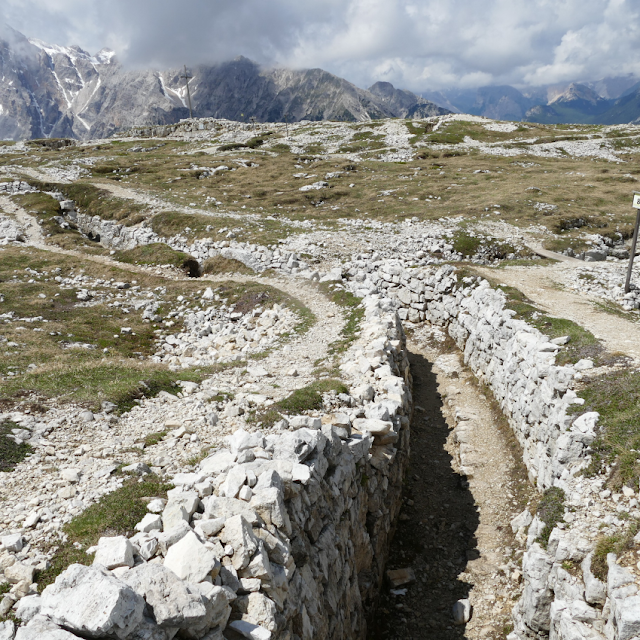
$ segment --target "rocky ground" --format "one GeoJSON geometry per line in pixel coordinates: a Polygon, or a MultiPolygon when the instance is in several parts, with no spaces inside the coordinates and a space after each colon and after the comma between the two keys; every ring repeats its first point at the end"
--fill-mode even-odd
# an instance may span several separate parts
{"type": "MultiPolygon", "coordinates": [[[[577,197],[548,197],[526,172],[546,181],[539,162],[605,163],[621,182],[635,181],[626,150],[616,142],[628,128],[605,128],[572,136],[552,128],[518,129],[477,118],[447,116],[411,124],[393,120],[370,127],[340,123],[302,123],[263,141],[259,157],[245,148],[220,153],[219,144],[247,144],[265,131],[223,124],[221,133],[179,127],[168,140],[177,145],[170,162],[189,155],[187,168],[172,166],[157,185],[140,182],[149,172],[127,171],[90,142],[82,147],[93,154],[81,159],[53,158],[37,163],[23,144],[2,152],[7,181],[0,183],[0,254],[17,263],[0,281],[0,347],[8,361],[0,373],[3,386],[0,423],[13,460],[3,449],[0,514],[4,583],[0,614],[8,618],[0,637],[12,638],[15,613],[26,622],[30,615],[21,599],[39,592],[38,581],[48,580],[76,520],[103,497],[125,489],[132,478],[174,481],[182,474],[199,473],[202,459],[228,446],[228,435],[265,430],[276,436],[290,427],[269,417],[300,390],[319,389],[320,405],[298,405],[306,421],[339,415],[333,426],[349,430],[366,416],[357,376],[378,380],[382,360],[368,350],[360,300],[369,296],[401,300],[400,315],[408,331],[413,391],[411,448],[397,528],[386,568],[406,577],[387,577],[369,628],[371,638],[501,638],[510,633],[512,608],[522,595],[522,558],[528,539],[515,516],[536,510],[538,496],[528,480],[517,443],[486,388],[480,385],[444,332],[423,322],[428,304],[400,282],[402,271],[458,263],[462,275],[477,274],[521,290],[540,313],[571,320],[589,330],[608,350],[636,359],[638,287],[624,295],[626,220],[617,208],[605,233],[593,217],[559,233],[555,218],[559,205],[572,220],[577,197]],[[129,368],[132,377],[143,366],[174,376],[161,389],[151,386],[148,369],[135,382],[137,395],[126,408],[110,397],[76,400],[46,391],[38,376],[50,375],[54,350],[33,363],[20,356],[41,333],[52,336],[59,350],[77,350],[129,368]],[[73,313],[100,309],[118,325],[107,343],[98,326],[81,339],[51,330],[49,315],[21,313],[16,296],[18,289],[55,306],[60,295],[73,313]],[[180,267],[138,255],[123,263],[123,252],[163,245],[206,266],[208,260],[227,259],[222,271],[187,279],[180,267]],[[284,143],[293,157],[285,175],[272,176],[275,195],[258,195],[244,175],[278,159],[284,143]],[[483,207],[455,201],[463,180],[477,183],[488,179],[483,207]],[[142,220],[95,215],[98,200],[107,198],[114,208],[141,207],[142,220]],[[534,253],[544,243],[583,259],[552,262],[534,253]],[[147,343],[124,354],[120,345],[144,329],[147,343]],[[117,182],[88,172],[104,163],[114,167],[117,182]],[[258,287],[230,302],[230,285],[258,287]],[[217,180],[215,192],[195,192],[206,180],[217,180]],[[511,170],[513,193],[498,183],[511,170]],[[509,165],[486,164],[493,157],[509,158],[509,165]],[[182,192],[182,178],[194,180],[182,192]],[[286,297],[274,303],[274,290],[286,297]],[[332,200],[332,189],[346,200],[332,200]],[[516,205],[525,193],[531,202],[516,205]]],[[[626,519],[638,517],[636,490],[607,490],[602,476],[583,484],[584,501],[571,504],[565,522],[584,541],[625,529],[626,519]]],[[[126,158],[166,152],[166,140],[135,139],[149,154],[125,149],[126,158]]],[[[203,501],[222,487],[204,474],[194,487],[203,501]]],[[[251,501],[252,485],[246,474],[233,496],[251,501]]],[[[252,461],[273,457],[273,447],[252,445],[252,461]]],[[[582,187],[562,164],[562,189],[582,187]]],[[[597,363],[585,376],[598,376],[610,365],[597,363]]],[[[149,501],[149,514],[161,513],[166,504],[149,501]]],[[[155,172],[170,161],[164,156],[156,158],[155,172]]],[[[75,542],[75,552],[86,554],[86,543],[75,542]]]]}

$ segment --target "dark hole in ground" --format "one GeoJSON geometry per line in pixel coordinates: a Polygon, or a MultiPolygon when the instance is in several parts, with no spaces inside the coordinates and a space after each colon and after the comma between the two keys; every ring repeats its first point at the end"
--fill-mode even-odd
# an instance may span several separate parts
{"type": "Polygon", "coordinates": [[[464,571],[468,561],[479,557],[475,535],[479,522],[479,516],[465,477],[453,471],[450,456],[444,446],[450,432],[442,412],[442,405],[431,363],[422,355],[409,353],[414,383],[414,403],[426,411],[415,410],[411,426],[411,455],[404,489],[402,510],[391,548],[387,569],[411,567],[415,573],[416,582],[398,588],[407,590],[405,595],[393,595],[389,584],[385,581],[375,614],[369,625],[368,640],[412,639],[441,640],[465,638],[465,627],[453,625],[452,610],[456,600],[468,597],[471,585],[459,580],[457,576],[464,571]]]}

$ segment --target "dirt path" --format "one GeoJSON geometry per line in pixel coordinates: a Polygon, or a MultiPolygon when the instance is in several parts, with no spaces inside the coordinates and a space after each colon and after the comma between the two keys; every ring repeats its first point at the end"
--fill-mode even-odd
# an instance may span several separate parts
{"type": "Polygon", "coordinates": [[[578,294],[562,289],[560,272],[573,269],[573,264],[564,262],[544,267],[509,267],[498,269],[478,267],[474,269],[481,275],[518,289],[543,310],[554,316],[565,318],[573,321],[587,329],[603,342],[607,349],[612,352],[621,352],[640,360],[640,325],[619,316],[605,312],[597,308],[594,303],[599,299],[590,297],[586,294],[578,294]]]}
{"type": "Polygon", "coordinates": [[[520,592],[514,559],[519,557],[509,525],[511,519],[520,512],[532,492],[517,457],[518,453],[508,430],[499,427],[490,404],[478,388],[472,375],[462,364],[458,352],[445,354],[434,345],[430,328],[422,327],[414,335],[410,345],[416,407],[411,428],[411,456],[402,512],[392,547],[388,568],[412,567],[417,580],[405,590],[384,590],[377,618],[372,626],[371,640],[412,639],[440,640],[461,639],[475,640],[504,638],[514,600],[520,592]],[[451,610],[455,602],[468,597],[474,610],[468,625],[454,626],[451,610]]]}
{"type": "Polygon", "coordinates": [[[24,209],[16,205],[10,197],[6,196],[0,196],[0,208],[14,216],[17,222],[24,232],[27,243],[31,246],[35,246],[39,248],[44,248],[47,246],[42,231],[35,218],[27,213],[24,209]]]}
{"type": "MultiPolygon", "coordinates": [[[[327,358],[328,346],[339,338],[344,321],[341,309],[320,292],[315,284],[302,278],[268,278],[260,276],[242,276],[229,273],[216,276],[202,277],[203,285],[207,282],[260,282],[281,290],[302,302],[315,315],[316,320],[309,330],[302,334],[294,336],[287,344],[273,352],[259,363],[271,374],[277,378],[282,378],[278,396],[297,388],[314,379],[314,361],[327,358]],[[295,375],[284,376],[285,371],[296,369],[295,375]]],[[[14,216],[24,230],[26,238],[25,245],[54,253],[66,255],[118,268],[133,273],[153,274],[157,276],[174,280],[185,280],[188,278],[171,272],[158,274],[156,269],[149,269],[141,266],[119,262],[107,256],[99,256],[63,249],[55,245],[47,244],[36,219],[16,204],[9,197],[0,196],[0,206],[14,216]]],[[[264,381],[265,385],[258,379],[250,392],[259,393],[266,391],[273,395],[273,376],[264,381]]]]}
{"type": "Polygon", "coordinates": [[[314,362],[325,360],[328,356],[328,346],[338,339],[345,322],[341,308],[323,295],[313,283],[299,278],[268,278],[225,274],[217,277],[201,278],[208,281],[260,282],[281,290],[302,302],[316,317],[315,323],[303,334],[294,336],[284,345],[279,347],[256,364],[265,369],[272,377],[255,377],[251,393],[266,393],[270,396],[282,397],[316,379],[314,362]],[[274,392],[274,379],[278,386],[274,392]]]}

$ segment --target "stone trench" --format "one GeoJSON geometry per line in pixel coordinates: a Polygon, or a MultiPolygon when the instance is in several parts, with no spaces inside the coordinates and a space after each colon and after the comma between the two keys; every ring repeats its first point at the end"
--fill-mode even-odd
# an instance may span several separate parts
{"type": "MultiPolygon", "coordinates": [[[[342,358],[341,373],[350,390],[318,415],[291,416],[263,432],[238,430],[193,472],[174,474],[167,501],[152,501],[133,538],[101,538],[92,567],[73,565],[40,595],[22,593],[14,609],[23,626],[2,622],[1,640],[112,638],[140,640],[204,639],[309,640],[317,638],[466,638],[630,640],[640,634],[640,599],[634,573],[608,555],[609,579],[605,585],[589,569],[598,522],[588,515],[594,510],[614,523],[622,505],[640,517],[636,497],[626,493],[611,504],[601,478],[587,480],[578,473],[589,464],[589,446],[595,437],[598,414],[568,415],[569,407],[583,403],[572,388],[580,367],[554,364],[561,346],[518,319],[506,307],[505,296],[479,277],[458,278],[451,265],[407,270],[401,262],[358,257],[328,278],[361,297],[365,312],[360,337],[342,358]],[[551,533],[546,549],[537,541],[544,524],[530,506],[535,492],[554,487],[564,490],[568,511],[551,533]],[[566,560],[580,567],[578,574],[566,571],[566,560]]],[[[30,567],[15,561],[4,567],[5,578],[21,586],[30,567]]],[[[19,539],[3,540],[4,549],[21,547],[19,539]]]]}

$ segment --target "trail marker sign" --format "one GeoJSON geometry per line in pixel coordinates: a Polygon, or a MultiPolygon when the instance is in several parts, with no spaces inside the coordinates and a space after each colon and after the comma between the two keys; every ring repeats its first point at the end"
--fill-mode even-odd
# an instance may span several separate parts
{"type": "Polygon", "coordinates": [[[628,270],[624,289],[625,293],[629,293],[631,280],[632,270],[640,228],[640,192],[635,192],[634,190],[633,197],[632,207],[637,209],[637,213],[635,227],[630,255],[628,270]]]}

